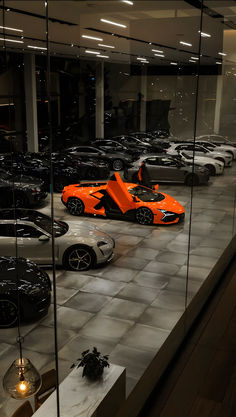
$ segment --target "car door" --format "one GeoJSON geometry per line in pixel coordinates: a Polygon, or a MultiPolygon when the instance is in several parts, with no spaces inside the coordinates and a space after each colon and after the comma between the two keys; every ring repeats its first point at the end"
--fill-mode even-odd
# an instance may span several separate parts
{"type": "Polygon", "coordinates": [[[3,256],[15,256],[17,255],[16,250],[16,241],[14,224],[4,221],[0,221],[0,255],[3,256]]]}
{"type": "Polygon", "coordinates": [[[162,180],[168,182],[183,182],[184,180],[184,172],[180,167],[177,162],[173,159],[168,157],[163,157],[162,159],[161,157],[159,162],[161,166],[162,172],[162,180]]]}
{"type": "MultiPolygon", "coordinates": [[[[18,255],[24,257],[31,259],[37,263],[44,264],[51,263],[52,259],[52,255],[51,248],[52,246],[50,236],[34,225],[25,224],[25,223],[18,221],[16,225],[16,230],[18,251],[18,255]]],[[[56,258],[58,251],[56,249],[56,258]]]]}

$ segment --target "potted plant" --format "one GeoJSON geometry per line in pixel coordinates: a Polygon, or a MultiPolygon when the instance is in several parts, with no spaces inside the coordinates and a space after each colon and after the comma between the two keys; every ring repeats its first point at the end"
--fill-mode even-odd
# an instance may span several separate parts
{"type": "Polygon", "coordinates": [[[90,353],[90,349],[86,350],[87,351],[82,352],[82,357],[78,359],[79,363],[76,363],[72,364],[71,368],[78,367],[76,368],[83,367],[83,371],[82,376],[86,376],[90,379],[95,380],[101,377],[102,374],[105,367],[109,367],[110,365],[108,362],[108,355],[102,356],[100,352],[98,351],[96,347],[95,346],[91,352],[90,353]]]}

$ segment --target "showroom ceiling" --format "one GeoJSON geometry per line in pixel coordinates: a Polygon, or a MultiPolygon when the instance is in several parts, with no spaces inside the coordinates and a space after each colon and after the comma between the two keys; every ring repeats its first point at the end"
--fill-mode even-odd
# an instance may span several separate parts
{"type": "MultiPolygon", "coordinates": [[[[178,63],[194,65],[193,57],[197,58],[199,50],[200,30],[201,2],[197,0],[176,1],[168,0],[159,1],[139,0],[133,0],[133,5],[120,0],[112,1],[78,1],[65,1],[49,0],[49,24],[50,52],[54,54],[123,63],[143,63],[139,58],[147,59],[146,65],[164,65],[178,63]],[[104,19],[126,26],[121,27],[100,20],[104,19]],[[103,39],[98,41],[83,36],[88,36],[103,39]],[[181,44],[180,42],[188,43],[189,45],[181,44]],[[88,50],[96,53],[85,52],[88,50]]],[[[16,32],[6,29],[5,34],[6,39],[17,40],[23,43],[15,43],[8,40],[5,44],[7,49],[14,48],[41,53],[46,53],[45,49],[34,49],[29,46],[46,48],[46,21],[45,17],[46,9],[44,0],[28,1],[6,0],[0,3],[1,26],[15,28],[23,30],[23,32],[16,32]]],[[[201,37],[201,64],[210,65],[229,59],[231,51],[223,51],[227,56],[219,55],[223,48],[223,31],[236,30],[236,1],[222,1],[209,0],[204,2],[204,8],[202,32],[209,34],[212,37],[201,37]]],[[[1,39],[5,36],[1,29],[1,39]]],[[[2,46],[4,41],[0,40],[2,46]]]]}

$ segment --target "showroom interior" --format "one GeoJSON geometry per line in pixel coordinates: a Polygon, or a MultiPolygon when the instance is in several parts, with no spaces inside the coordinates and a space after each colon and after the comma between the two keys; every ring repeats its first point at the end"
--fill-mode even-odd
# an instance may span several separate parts
{"type": "Polygon", "coordinates": [[[28,400],[35,416],[137,416],[235,254],[236,150],[235,122],[236,100],[236,2],[232,0],[89,0],[0,0],[0,185],[0,272],[1,276],[0,317],[0,361],[1,365],[0,408],[1,417],[9,417],[28,400]],[[82,366],[70,368],[89,348],[91,353],[94,347],[110,362],[99,379],[82,378],[82,366]],[[53,370],[53,393],[41,403],[35,398],[49,376],[53,370]],[[28,379],[24,358],[34,364],[30,370],[36,379],[28,379]],[[18,391],[18,383],[25,383],[27,393],[18,391]]]}

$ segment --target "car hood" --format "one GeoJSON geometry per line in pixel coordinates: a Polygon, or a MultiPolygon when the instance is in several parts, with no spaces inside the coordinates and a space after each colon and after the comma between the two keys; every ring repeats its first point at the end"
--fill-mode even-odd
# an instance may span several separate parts
{"type": "MultiPolygon", "coordinates": [[[[166,198],[161,201],[157,202],[144,203],[146,205],[145,206],[149,207],[153,210],[157,210],[160,209],[174,212],[178,214],[184,213],[185,211],[184,207],[177,201],[173,198],[167,194],[163,193],[159,193],[161,194],[166,198]]],[[[143,205],[143,201],[142,204],[143,205]]]]}
{"type": "MultiPolygon", "coordinates": [[[[217,161],[213,161],[212,158],[201,156],[195,156],[194,160],[196,164],[197,163],[207,163],[215,165],[214,164],[216,163],[220,165],[224,166],[224,163],[218,160],[217,161]]],[[[192,163],[193,161],[193,159],[187,159],[183,158],[183,160],[187,163],[192,163]]]]}
{"type": "Polygon", "coordinates": [[[110,236],[105,233],[92,224],[86,221],[78,220],[74,221],[68,221],[66,222],[69,227],[68,231],[67,232],[64,236],[67,238],[71,238],[75,237],[80,238],[94,239],[98,241],[104,241],[108,239],[111,239],[110,236]]]}

